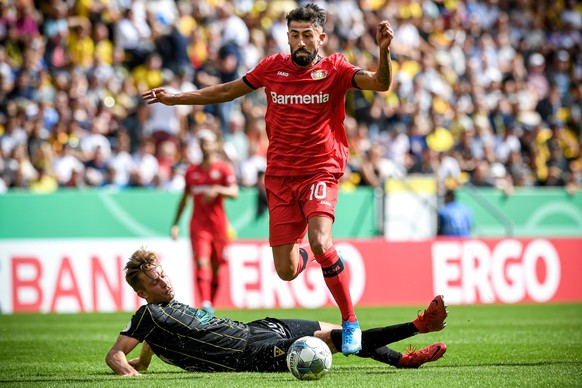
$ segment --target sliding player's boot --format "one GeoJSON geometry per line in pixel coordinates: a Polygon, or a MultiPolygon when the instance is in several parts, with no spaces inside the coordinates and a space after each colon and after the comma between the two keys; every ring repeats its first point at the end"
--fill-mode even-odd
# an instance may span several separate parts
{"type": "Polygon", "coordinates": [[[444,301],[442,295],[437,295],[431,302],[423,314],[418,313],[417,319],[414,320],[413,323],[420,333],[425,333],[439,331],[443,329],[446,325],[445,319],[448,315],[447,306],[444,301]]]}
{"type": "Polygon", "coordinates": [[[424,363],[436,361],[442,357],[446,351],[446,346],[443,342],[439,342],[428,346],[418,351],[413,349],[409,347],[406,354],[403,354],[402,357],[397,366],[397,368],[416,368],[420,367],[424,363]]]}

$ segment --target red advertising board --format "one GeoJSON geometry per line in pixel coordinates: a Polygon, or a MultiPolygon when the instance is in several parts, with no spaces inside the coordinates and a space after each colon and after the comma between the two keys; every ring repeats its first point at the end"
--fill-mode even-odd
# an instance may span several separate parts
{"type": "MultiPolygon", "coordinates": [[[[345,258],[350,275],[350,286],[354,300],[360,306],[421,304],[436,294],[445,294],[449,304],[575,302],[582,301],[582,288],[577,278],[582,272],[582,239],[493,239],[489,240],[439,239],[422,242],[388,242],[382,239],[361,241],[336,241],[336,245],[345,258]]],[[[236,289],[235,294],[244,293],[251,289],[261,293],[262,300],[276,300],[276,293],[261,283],[267,281],[264,277],[277,277],[260,266],[266,264],[260,260],[239,266],[240,261],[231,260],[231,267],[225,271],[231,279],[225,279],[219,303],[229,307],[257,307],[251,304],[238,303],[230,297],[234,293],[229,288],[240,283],[236,280],[240,273],[250,272],[257,281],[236,289]]],[[[323,285],[317,263],[312,263],[305,274],[293,281],[301,284],[298,288],[290,287],[293,301],[286,304],[290,307],[305,305],[301,298],[314,298],[309,289],[320,289],[323,285]]],[[[231,257],[236,258],[241,242],[232,246],[231,257]]],[[[279,303],[261,307],[281,307],[279,303]]],[[[328,294],[328,305],[334,303],[328,294]]]]}
{"type": "MultiPolygon", "coordinates": [[[[350,275],[350,289],[356,306],[422,305],[435,294],[444,294],[450,304],[582,302],[582,285],[578,282],[582,269],[582,239],[441,239],[419,242],[389,242],[380,239],[335,241],[336,248],[341,251],[350,275]]],[[[142,302],[124,281],[123,270],[125,258],[145,242],[135,239],[66,239],[58,241],[32,240],[14,242],[0,242],[0,313],[44,312],[134,311],[142,302]]],[[[311,263],[304,273],[290,283],[278,279],[273,266],[271,250],[265,242],[238,241],[230,245],[228,265],[221,272],[222,286],[218,294],[217,308],[314,308],[333,305],[333,300],[326,287],[318,263],[311,263]]],[[[151,239],[146,246],[160,254],[164,268],[172,279],[179,300],[197,306],[193,283],[192,264],[188,241],[172,242],[167,239],[151,239]]]]}

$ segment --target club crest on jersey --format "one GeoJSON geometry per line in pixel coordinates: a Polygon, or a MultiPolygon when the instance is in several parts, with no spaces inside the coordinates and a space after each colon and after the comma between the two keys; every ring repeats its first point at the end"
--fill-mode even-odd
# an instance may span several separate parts
{"type": "Polygon", "coordinates": [[[311,75],[312,79],[317,80],[322,79],[326,77],[328,73],[327,70],[315,70],[311,72],[311,75]]]}
{"type": "Polygon", "coordinates": [[[218,170],[211,170],[209,174],[212,179],[219,179],[221,176],[221,172],[218,170]]]}

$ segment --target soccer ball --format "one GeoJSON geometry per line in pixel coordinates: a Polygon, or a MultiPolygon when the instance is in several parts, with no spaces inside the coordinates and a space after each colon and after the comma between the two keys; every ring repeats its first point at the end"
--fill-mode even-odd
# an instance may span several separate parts
{"type": "Polygon", "coordinates": [[[311,336],[304,336],[295,341],[288,350],[286,359],[288,368],[295,377],[300,380],[319,380],[330,370],[332,363],[332,354],[327,344],[321,339],[311,336]]]}

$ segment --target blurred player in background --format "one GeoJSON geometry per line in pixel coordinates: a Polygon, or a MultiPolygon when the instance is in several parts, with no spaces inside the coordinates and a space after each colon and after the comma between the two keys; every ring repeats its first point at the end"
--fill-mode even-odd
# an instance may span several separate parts
{"type": "MultiPolygon", "coordinates": [[[[201,310],[193,308],[175,300],[171,281],[161,268],[157,254],[140,247],[125,265],[125,279],[139,296],[149,302],[137,310],[127,327],[122,331],[106,357],[106,362],[115,373],[128,376],[139,375],[139,371],[147,370],[154,354],[167,363],[189,371],[217,372],[236,371],[275,372],[287,371],[286,360],[287,350],[296,339],[306,335],[315,336],[325,341],[334,354],[342,345],[342,333],[341,326],[329,323],[308,320],[267,318],[246,323],[215,317],[201,310]],[[125,357],[141,342],[143,342],[139,357],[129,360],[125,357]]],[[[406,355],[391,349],[385,345],[419,334],[438,331],[444,329],[447,312],[442,296],[436,296],[423,314],[419,314],[414,321],[385,327],[366,330],[362,333],[363,347],[357,356],[371,359],[400,368],[417,368],[425,363],[439,360],[446,351],[446,344],[439,342],[417,351],[410,350],[406,355]]]]}
{"type": "Polygon", "coordinates": [[[343,332],[342,352],[347,355],[356,353],[361,347],[361,332],[350,295],[348,273],[344,269],[344,261],[333,245],[332,231],[338,194],[338,183],[345,170],[348,154],[348,144],[344,126],[345,112],[345,93],[352,88],[385,92],[390,87],[392,76],[390,53],[393,32],[389,21],[381,21],[377,27],[376,37],[379,48],[379,60],[375,71],[367,71],[350,64],[342,54],[335,53],[326,58],[317,54],[326,37],[323,28],[326,21],[326,13],[314,3],[293,9],[287,15],[289,54],[278,54],[267,57],[240,79],[195,91],[175,94],[163,88],[157,88],[144,92],[141,96],[149,103],[205,105],[231,101],[264,86],[267,97],[266,127],[269,143],[265,181],[270,219],[269,241],[272,248],[275,268],[280,278],[289,281],[297,277],[314,258],[321,266],[325,281],[341,312],[343,332]],[[312,255],[299,245],[307,232],[312,255]]]}
{"type": "Polygon", "coordinates": [[[454,190],[447,190],[444,197],[444,204],[438,211],[438,225],[437,234],[441,236],[470,237],[472,233],[473,223],[473,214],[470,208],[456,200],[456,195],[454,190]]]}
{"type": "Polygon", "coordinates": [[[218,158],[218,145],[216,136],[211,130],[203,129],[198,134],[202,156],[201,164],[188,166],[185,175],[185,186],[171,230],[171,236],[175,241],[179,235],[179,228],[178,224],[189,198],[193,197],[193,210],[190,223],[190,236],[195,268],[195,280],[202,309],[212,314],[214,313],[214,302],[219,286],[219,268],[225,261],[224,252],[229,241],[228,230],[228,221],[224,206],[224,198],[238,198],[239,190],[234,171],[230,164],[218,158]]]}

